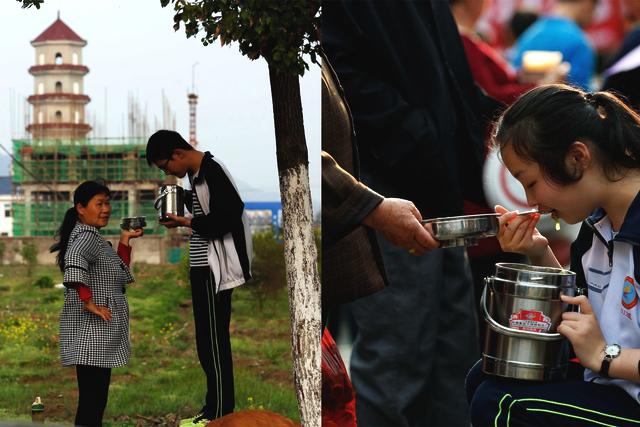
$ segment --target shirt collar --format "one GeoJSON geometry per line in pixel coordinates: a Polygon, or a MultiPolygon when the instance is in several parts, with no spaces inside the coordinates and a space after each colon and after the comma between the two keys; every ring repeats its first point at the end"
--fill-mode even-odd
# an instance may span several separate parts
{"type": "Polygon", "coordinates": [[[190,173],[189,177],[192,184],[193,185],[197,184],[203,181],[206,174],[206,168],[207,162],[204,161],[207,157],[211,158],[213,157],[209,151],[208,151],[206,152],[205,152],[201,162],[200,167],[197,172],[192,175],[190,173]]]}
{"type": "MultiPolygon", "coordinates": [[[[621,227],[618,234],[616,235],[615,240],[621,240],[636,245],[640,245],[640,192],[639,192],[629,207],[621,227]]],[[[598,208],[592,213],[588,219],[595,227],[602,226],[604,217],[607,217],[607,221],[610,225],[610,222],[604,209],[598,208]]]]}

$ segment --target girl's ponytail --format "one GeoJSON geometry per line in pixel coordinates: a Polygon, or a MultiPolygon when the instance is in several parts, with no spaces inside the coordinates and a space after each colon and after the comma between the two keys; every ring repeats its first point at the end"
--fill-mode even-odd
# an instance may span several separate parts
{"type": "Polygon", "coordinates": [[[608,92],[596,92],[587,98],[595,110],[603,128],[603,139],[597,146],[602,154],[602,166],[608,178],[613,180],[620,178],[619,173],[626,169],[635,169],[640,168],[640,115],[626,105],[614,95],[608,92]]]}
{"type": "Polygon", "coordinates": [[[68,209],[66,212],[61,225],[57,231],[55,237],[57,241],[50,248],[50,252],[54,252],[59,251],[56,257],[56,263],[62,272],[64,269],[64,260],[70,236],[71,233],[78,219],[78,215],[75,206],[68,209]]]}

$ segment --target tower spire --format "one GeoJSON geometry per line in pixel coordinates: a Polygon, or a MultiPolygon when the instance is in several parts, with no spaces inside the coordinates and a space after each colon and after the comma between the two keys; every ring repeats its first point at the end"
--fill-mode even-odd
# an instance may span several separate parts
{"type": "Polygon", "coordinates": [[[191,93],[188,93],[189,113],[189,142],[193,147],[197,147],[198,143],[196,133],[196,111],[198,99],[195,88],[195,68],[198,63],[198,61],[192,65],[192,84],[191,93]]]}

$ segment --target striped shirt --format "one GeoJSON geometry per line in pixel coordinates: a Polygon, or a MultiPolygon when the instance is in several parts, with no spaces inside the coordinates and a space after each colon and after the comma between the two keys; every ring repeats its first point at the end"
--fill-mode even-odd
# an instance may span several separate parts
{"type": "MultiPolygon", "coordinates": [[[[189,250],[190,262],[190,267],[207,267],[208,265],[207,255],[208,245],[208,239],[202,236],[192,229],[192,233],[190,237],[190,246],[189,250]]],[[[196,217],[204,216],[204,213],[198,200],[196,192],[192,191],[193,211],[193,216],[196,217]]]]}

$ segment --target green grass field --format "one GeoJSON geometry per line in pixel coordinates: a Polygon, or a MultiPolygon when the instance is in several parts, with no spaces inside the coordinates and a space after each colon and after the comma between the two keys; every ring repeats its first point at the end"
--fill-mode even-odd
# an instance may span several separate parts
{"type": "MultiPolygon", "coordinates": [[[[185,282],[178,266],[158,266],[136,265],[133,271],[137,281],[127,291],[131,314],[132,359],[127,367],[113,369],[108,406],[105,415],[105,426],[174,425],[174,419],[190,416],[202,406],[205,392],[205,379],[197,360],[189,285],[185,282]]],[[[54,288],[39,288],[33,284],[45,274],[60,284],[62,275],[54,267],[36,266],[28,276],[27,266],[2,266],[0,273],[0,419],[30,419],[30,406],[35,396],[42,396],[47,421],[72,424],[77,402],[77,393],[74,369],[60,367],[58,351],[58,318],[63,299],[63,290],[54,288]]],[[[258,304],[248,284],[235,290],[233,295],[231,329],[235,379],[236,410],[263,407],[299,421],[291,371],[289,316],[285,287],[258,304]]]]}

